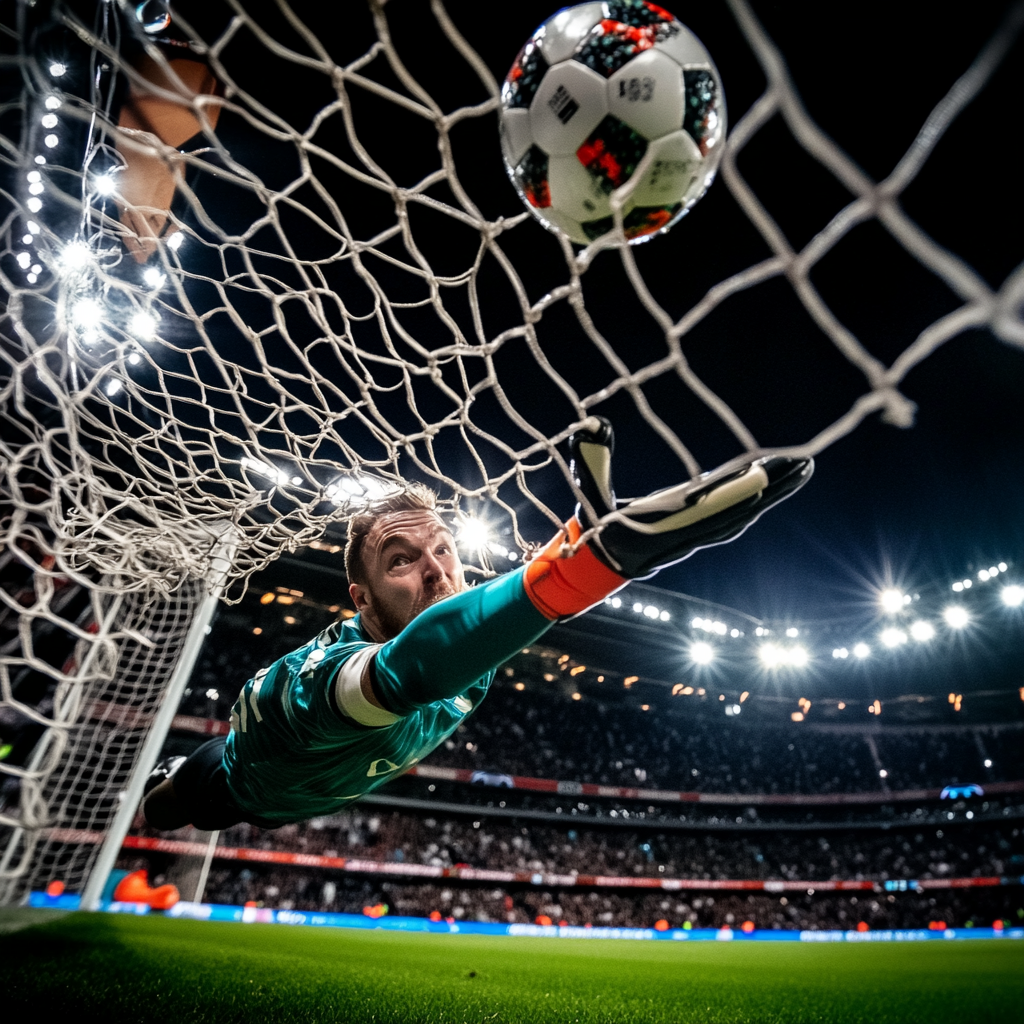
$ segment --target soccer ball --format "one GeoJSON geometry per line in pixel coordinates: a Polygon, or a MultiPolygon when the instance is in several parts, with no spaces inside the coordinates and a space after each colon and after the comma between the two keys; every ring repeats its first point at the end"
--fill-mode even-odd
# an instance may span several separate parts
{"type": "Polygon", "coordinates": [[[576,243],[588,244],[614,228],[612,200],[621,203],[625,239],[635,244],[667,231],[700,199],[714,178],[726,128],[725,100],[718,72],[702,42],[670,13],[646,0],[611,0],[587,3],[563,9],[544,22],[528,40],[502,84],[501,135],[505,166],[525,206],[550,230],[562,232],[576,243]]]}

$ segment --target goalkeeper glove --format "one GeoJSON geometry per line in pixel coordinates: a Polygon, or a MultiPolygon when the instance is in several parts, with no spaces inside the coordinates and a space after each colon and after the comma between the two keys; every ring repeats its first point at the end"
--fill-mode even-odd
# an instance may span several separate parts
{"type": "Polygon", "coordinates": [[[526,566],[525,585],[532,602],[549,618],[562,618],[581,613],[633,579],[646,577],[684,559],[698,549],[733,540],[770,507],[792,494],[812,476],[813,460],[778,457],[756,460],[731,475],[705,474],[706,484],[685,483],[628,501],[617,501],[611,481],[611,457],[614,445],[612,425],[605,418],[593,416],[570,439],[574,480],[596,517],[582,507],[553,541],[526,566]],[[561,557],[565,543],[575,543],[585,530],[616,511],[619,515],[606,523],[601,531],[570,558],[561,557]]]}

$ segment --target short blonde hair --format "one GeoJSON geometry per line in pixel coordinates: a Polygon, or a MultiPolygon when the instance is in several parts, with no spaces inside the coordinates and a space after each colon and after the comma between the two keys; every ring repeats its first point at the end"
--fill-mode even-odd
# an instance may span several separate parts
{"type": "Polygon", "coordinates": [[[349,582],[363,585],[367,583],[366,569],[363,559],[363,550],[366,538],[377,521],[382,517],[399,512],[416,511],[438,512],[437,494],[427,486],[416,482],[407,484],[401,489],[371,501],[364,510],[356,514],[349,520],[347,538],[344,554],[345,569],[349,582]]]}

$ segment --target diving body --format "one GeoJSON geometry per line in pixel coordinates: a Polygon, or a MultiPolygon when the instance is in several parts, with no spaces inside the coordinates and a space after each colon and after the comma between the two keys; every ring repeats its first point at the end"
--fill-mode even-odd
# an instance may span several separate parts
{"type": "Polygon", "coordinates": [[[812,474],[811,460],[763,459],[703,489],[669,489],[620,505],[611,486],[612,429],[608,421],[592,416],[570,440],[574,477],[585,502],[545,548],[518,570],[468,588],[452,536],[429,489],[414,485],[380,499],[350,521],[345,559],[356,616],[333,626],[247,681],[232,711],[228,738],[210,741],[189,757],[162,764],[153,775],[144,807],[149,824],[164,831],[190,824],[210,831],[244,821],[269,828],[335,812],[410,768],[442,743],[484,699],[500,665],[560,620],[582,613],[635,578],[647,576],[703,547],[733,539],[766,509],[797,490],[812,474]],[[577,544],[585,528],[601,521],[603,529],[582,546],[577,544]]]}

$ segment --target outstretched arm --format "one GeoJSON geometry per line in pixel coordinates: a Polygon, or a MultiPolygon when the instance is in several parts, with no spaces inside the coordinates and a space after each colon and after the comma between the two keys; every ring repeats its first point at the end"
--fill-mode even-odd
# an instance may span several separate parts
{"type": "Polygon", "coordinates": [[[467,687],[542,635],[554,622],[580,614],[625,585],[629,579],[648,576],[704,547],[728,541],[739,535],[768,508],[787,497],[805,483],[813,470],[812,460],[760,459],[731,475],[694,488],[681,485],[620,505],[615,498],[610,469],[613,435],[609,421],[594,417],[570,439],[576,483],[598,518],[612,517],[594,539],[569,555],[568,549],[594,521],[582,508],[525,567],[444,600],[422,612],[398,636],[384,644],[358,668],[361,697],[393,716],[403,716],[424,705],[461,694],[467,687]]]}

